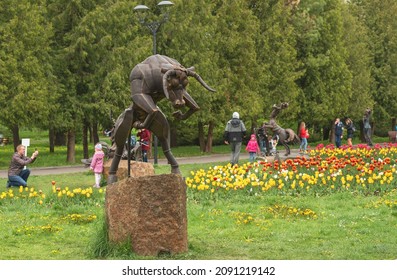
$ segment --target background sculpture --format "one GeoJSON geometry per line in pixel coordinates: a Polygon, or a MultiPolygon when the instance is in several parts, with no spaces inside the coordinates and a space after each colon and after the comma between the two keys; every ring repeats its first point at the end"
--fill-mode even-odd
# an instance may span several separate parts
{"type": "Polygon", "coordinates": [[[193,67],[187,68],[183,66],[176,60],[163,55],[152,55],[134,67],[130,74],[132,105],[123,112],[116,121],[112,140],[117,148],[109,171],[108,183],[112,183],[117,181],[116,174],[125,142],[132,127],[139,129],[144,128],[148,129],[154,133],[158,138],[160,142],[165,156],[171,166],[171,173],[180,173],[178,165],[170,149],[170,138],[169,125],[165,115],[156,104],[165,97],[169,100],[174,108],[178,109],[185,106],[189,109],[183,114],[179,109],[173,113],[173,116],[181,120],[185,120],[200,108],[186,90],[188,83],[188,77],[193,77],[205,88],[210,91],[215,92],[215,90],[208,86],[195,71],[193,67]]]}
{"type": "Polygon", "coordinates": [[[286,151],[286,156],[290,154],[290,149],[288,144],[291,143],[299,143],[300,139],[293,130],[289,128],[285,129],[278,125],[276,121],[276,117],[283,109],[287,108],[289,104],[286,102],[284,102],[279,105],[274,104],[272,108],[273,108],[272,113],[271,111],[270,118],[268,124],[265,125],[266,128],[268,128],[272,129],[274,135],[278,135],[279,139],[279,143],[280,143],[285,147],[286,151]]]}

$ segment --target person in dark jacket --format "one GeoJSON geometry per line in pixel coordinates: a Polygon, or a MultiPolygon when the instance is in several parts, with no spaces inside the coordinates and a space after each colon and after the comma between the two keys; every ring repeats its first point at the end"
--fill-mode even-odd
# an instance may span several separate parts
{"type": "Polygon", "coordinates": [[[26,147],[23,145],[17,145],[17,151],[13,155],[8,171],[8,178],[7,187],[15,186],[17,187],[21,186],[26,187],[28,178],[30,174],[30,170],[26,168],[24,169],[25,166],[35,161],[38,155],[38,151],[37,150],[33,153],[31,157],[26,157],[25,154],[26,147]]]}
{"type": "Polygon", "coordinates": [[[354,125],[351,119],[349,118],[348,117],[345,121],[346,128],[347,132],[347,143],[349,147],[352,147],[352,140],[355,130],[356,130],[354,125]]]}
{"type": "Polygon", "coordinates": [[[363,121],[364,135],[367,145],[372,147],[373,145],[371,138],[372,133],[371,130],[370,119],[372,112],[373,111],[369,108],[368,107],[365,111],[363,118],[363,121]]]}
{"type": "Polygon", "coordinates": [[[239,156],[241,149],[243,137],[244,139],[246,135],[246,128],[243,122],[239,118],[239,114],[238,112],[234,112],[232,116],[232,119],[227,122],[226,127],[224,133],[224,143],[226,144],[230,144],[231,150],[231,164],[233,165],[238,164],[239,156]]]}
{"type": "Polygon", "coordinates": [[[341,141],[343,136],[343,124],[338,117],[337,119],[336,117],[335,124],[335,144],[338,149],[341,145],[341,141]]]}

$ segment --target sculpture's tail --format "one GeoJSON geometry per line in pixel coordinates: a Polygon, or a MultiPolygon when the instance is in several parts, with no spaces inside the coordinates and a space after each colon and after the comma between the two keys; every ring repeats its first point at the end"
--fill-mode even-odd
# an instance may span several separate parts
{"type": "Polygon", "coordinates": [[[293,129],[287,128],[285,129],[287,136],[287,137],[285,141],[288,143],[290,143],[294,140],[295,136],[294,137],[295,133],[291,130],[293,129]]]}
{"type": "Polygon", "coordinates": [[[298,144],[302,141],[301,140],[299,136],[295,134],[295,139],[294,143],[297,144],[298,144]]]}
{"type": "Polygon", "coordinates": [[[292,129],[288,128],[286,130],[285,128],[286,134],[287,132],[288,138],[286,140],[287,143],[297,144],[300,143],[301,139],[299,137],[292,129]]]}

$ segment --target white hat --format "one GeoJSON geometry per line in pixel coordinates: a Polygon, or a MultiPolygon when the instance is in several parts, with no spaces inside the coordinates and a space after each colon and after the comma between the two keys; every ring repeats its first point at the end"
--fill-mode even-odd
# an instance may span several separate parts
{"type": "Polygon", "coordinates": [[[99,143],[95,145],[95,149],[101,150],[102,149],[102,145],[99,143]]]}
{"type": "Polygon", "coordinates": [[[239,113],[238,112],[234,112],[232,116],[234,118],[240,119],[239,118],[239,113]]]}

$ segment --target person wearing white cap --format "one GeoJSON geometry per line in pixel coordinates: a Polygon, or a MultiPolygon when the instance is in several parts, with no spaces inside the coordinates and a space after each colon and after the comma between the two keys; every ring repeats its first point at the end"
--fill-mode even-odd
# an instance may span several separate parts
{"type": "Polygon", "coordinates": [[[95,146],[95,152],[92,159],[90,166],[90,169],[93,170],[93,171],[95,175],[95,183],[93,187],[98,188],[100,188],[100,184],[102,177],[103,167],[104,157],[104,153],[102,150],[102,145],[99,143],[98,142],[95,146]]]}
{"type": "Polygon", "coordinates": [[[227,122],[226,127],[224,133],[224,143],[226,144],[230,144],[231,150],[231,164],[233,165],[238,164],[239,156],[241,149],[243,137],[244,139],[246,135],[246,128],[242,120],[240,120],[240,117],[238,112],[234,112],[232,115],[232,119],[227,122]]]}

